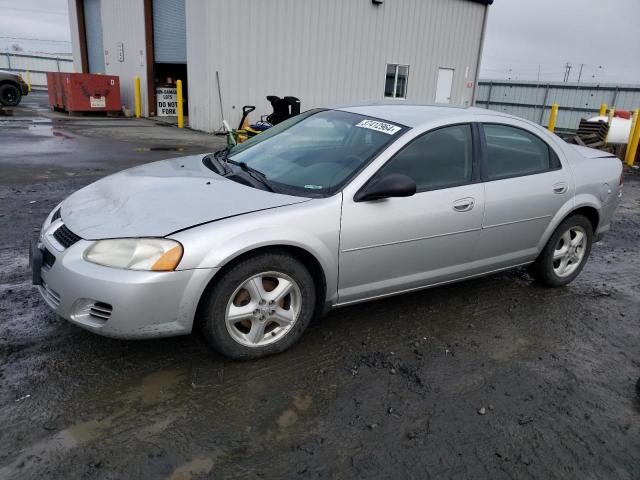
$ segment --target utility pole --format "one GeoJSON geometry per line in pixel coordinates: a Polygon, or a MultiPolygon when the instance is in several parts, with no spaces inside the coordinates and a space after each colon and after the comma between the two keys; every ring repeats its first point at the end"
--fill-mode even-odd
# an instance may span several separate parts
{"type": "Polygon", "coordinates": [[[565,70],[564,81],[566,84],[569,80],[570,76],[570,72],[572,68],[572,66],[568,61],[565,66],[565,70]]]}
{"type": "Polygon", "coordinates": [[[580,83],[582,75],[584,64],[583,62],[580,66],[580,69],[578,79],[578,83],[580,83]]]}

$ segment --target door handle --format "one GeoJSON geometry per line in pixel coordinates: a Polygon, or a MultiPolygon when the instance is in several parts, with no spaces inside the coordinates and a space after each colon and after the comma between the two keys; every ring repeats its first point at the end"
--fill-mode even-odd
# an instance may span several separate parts
{"type": "Polygon", "coordinates": [[[474,198],[469,197],[467,198],[460,199],[453,202],[453,209],[458,212],[466,212],[472,210],[475,204],[474,198]]]}
{"type": "Polygon", "coordinates": [[[568,189],[568,185],[567,182],[561,182],[554,184],[553,189],[554,193],[558,194],[562,194],[566,193],[568,189]]]}

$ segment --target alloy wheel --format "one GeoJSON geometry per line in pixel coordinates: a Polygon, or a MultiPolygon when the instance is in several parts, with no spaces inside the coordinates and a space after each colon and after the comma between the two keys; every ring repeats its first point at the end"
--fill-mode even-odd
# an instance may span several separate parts
{"type": "Polygon", "coordinates": [[[560,277],[568,277],[578,269],[584,258],[587,245],[587,234],[583,227],[579,226],[574,226],[569,229],[559,238],[554,250],[553,259],[553,269],[556,275],[560,277]]]}
{"type": "Polygon", "coordinates": [[[242,283],[234,292],[228,302],[225,317],[225,323],[228,331],[233,339],[244,346],[253,347],[261,347],[276,342],[284,337],[291,329],[298,319],[301,310],[302,296],[300,288],[292,278],[285,274],[278,272],[265,272],[253,276],[242,283]]]}

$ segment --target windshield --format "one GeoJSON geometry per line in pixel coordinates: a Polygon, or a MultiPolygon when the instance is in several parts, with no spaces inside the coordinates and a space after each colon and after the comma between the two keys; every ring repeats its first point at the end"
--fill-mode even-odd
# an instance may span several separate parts
{"type": "Polygon", "coordinates": [[[362,168],[384,147],[393,141],[404,131],[404,127],[385,121],[356,114],[334,110],[313,110],[299,115],[277,125],[230,150],[228,158],[234,162],[242,162],[251,168],[263,173],[268,181],[275,184],[279,190],[298,194],[315,196],[334,192],[362,168]]]}

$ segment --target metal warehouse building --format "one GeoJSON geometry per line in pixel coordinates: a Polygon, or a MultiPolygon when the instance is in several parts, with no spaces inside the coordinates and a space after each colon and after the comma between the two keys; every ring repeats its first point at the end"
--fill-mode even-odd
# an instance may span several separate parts
{"type": "Polygon", "coordinates": [[[255,116],[272,112],[266,95],[299,97],[303,110],[335,104],[393,98],[413,103],[472,104],[477,78],[488,8],[492,0],[77,0],[69,1],[75,71],[120,75],[123,102],[131,108],[134,102],[134,77],[141,76],[143,116],[157,115],[156,89],[171,86],[177,78],[184,82],[189,123],[192,128],[211,132],[221,128],[223,115],[233,126],[239,121],[243,104],[258,106],[255,116]]]}

